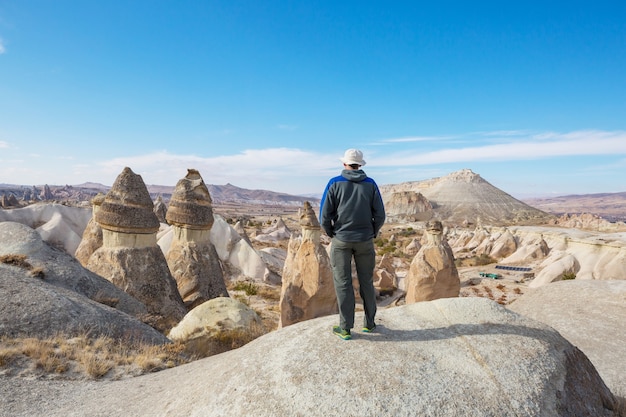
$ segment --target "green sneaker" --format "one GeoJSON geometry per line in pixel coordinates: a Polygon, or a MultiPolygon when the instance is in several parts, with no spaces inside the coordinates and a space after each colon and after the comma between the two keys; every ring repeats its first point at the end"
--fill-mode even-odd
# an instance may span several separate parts
{"type": "Polygon", "coordinates": [[[366,326],[362,328],[362,332],[367,333],[371,333],[375,331],[376,325],[375,324],[371,326],[372,327],[366,326]]]}
{"type": "Polygon", "coordinates": [[[351,335],[350,330],[343,329],[339,326],[334,326],[332,330],[333,330],[333,333],[339,337],[344,340],[349,340],[352,338],[351,335]]]}

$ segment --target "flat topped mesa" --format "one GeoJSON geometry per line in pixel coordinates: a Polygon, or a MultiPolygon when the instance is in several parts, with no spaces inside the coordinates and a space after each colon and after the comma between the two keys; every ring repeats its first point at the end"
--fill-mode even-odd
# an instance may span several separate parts
{"type": "Polygon", "coordinates": [[[95,218],[102,228],[116,232],[135,234],[149,234],[156,233],[159,229],[160,224],[153,210],[153,202],[140,175],[134,173],[130,168],[126,167],[117,178],[112,187],[105,197],[100,207],[95,214],[95,218]]]}
{"type": "Polygon", "coordinates": [[[214,222],[211,197],[207,187],[198,171],[194,169],[188,169],[188,172],[184,179],[179,180],[172,195],[166,217],[168,223],[175,226],[192,229],[211,229],[214,222]]]}

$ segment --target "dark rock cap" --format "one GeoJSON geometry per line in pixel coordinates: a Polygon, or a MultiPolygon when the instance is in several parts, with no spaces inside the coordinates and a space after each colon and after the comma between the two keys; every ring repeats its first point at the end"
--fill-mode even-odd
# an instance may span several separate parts
{"type": "Polygon", "coordinates": [[[95,220],[105,229],[120,232],[146,234],[158,232],[160,224],[153,210],[153,203],[145,184],[140,175],[134,173],[130,168],[126,167],[117,178],[101,205],[95,216],[95,220]]]}
{"type": "Polygon", "coordinates": [[[214,222],[212,207],[212,201],[208,190],[199,172],[195,169],[189,169],[185,178],[179,180],[171,197],[166,216],[167,223],[177,226],[192,229],[210,229],[214,222]]]}

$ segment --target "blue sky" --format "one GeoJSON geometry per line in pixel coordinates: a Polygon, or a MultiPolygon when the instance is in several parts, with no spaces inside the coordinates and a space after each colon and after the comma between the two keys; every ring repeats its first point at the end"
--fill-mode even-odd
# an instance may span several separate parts
{"type": "Polygon", "coordinates": [[[329,178],[341,172],[340,158],[346,148],[362,148],[367,164],[363,169],[380,184],[429,179],[468,167],[494,185],[516,197],[626,191],[626,1],[423,2],[416,1],[190,1],[0,0],[0,184],[77,184],[90,181],[111,185],[124,166],[129,166],[149,184],[174,185],[191,167],[199,170],[206,182],[298,194],[321,193],[329,178]]]}

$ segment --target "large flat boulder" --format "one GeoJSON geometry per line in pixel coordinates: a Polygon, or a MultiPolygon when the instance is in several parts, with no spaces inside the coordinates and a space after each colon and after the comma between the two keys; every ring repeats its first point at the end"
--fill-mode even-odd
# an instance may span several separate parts
{"type": "Polygon", "coordinates": [[[594,365],[603,379],[614,394],[626,398],[626,281],[622,280],[609,281],[576,279],[555,282],[526,293],[508,306],[511,310],[547,324],[555,329],[568,340],[584,352],[594,365]]]}
{"type": "Polygon", "coordinates": [[[145,416],[328,416],[332,415],[365,416],[387,415],[394,416],[617,416],[615,400],[585,355],[550,327],[512,312],[490,300],[478,298],[451,298],[413,304],[379,311],[376,334],[355,333],[351,341],[340,340],[331,333],[331,326],[337,323],[337,316],[324,317],[298,323],[265,335],[238,349],[168,370],[127,380],[109,382],[79,389],[71,388],[72,404],[53,398],[46,398],[46,416],[101,416],[122,415],[145,416]]]}

